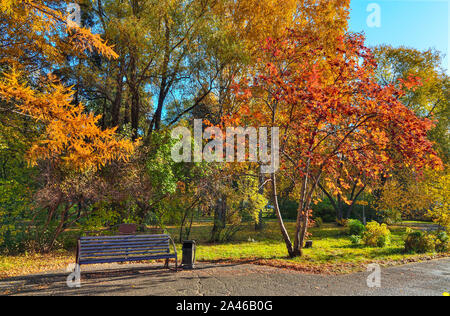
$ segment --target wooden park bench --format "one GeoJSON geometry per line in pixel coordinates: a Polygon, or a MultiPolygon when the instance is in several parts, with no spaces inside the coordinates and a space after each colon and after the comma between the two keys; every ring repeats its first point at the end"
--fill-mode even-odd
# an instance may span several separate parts
{"type": "Polygon", "coordinates": [[[175,270],[177,271],[178,267],[176,247],[174,242],[170,236],[166,234],[150,235],[134,235],[100,236],[79,237],[76,254],[76,263],[79,265],[107,263],[120,262],[126,262],[165,259],[165,268],[169,268],[169,259],[175,259],[175,270]],[[174,249],[172,254],[170,250],[170,243],[174,249]]]}

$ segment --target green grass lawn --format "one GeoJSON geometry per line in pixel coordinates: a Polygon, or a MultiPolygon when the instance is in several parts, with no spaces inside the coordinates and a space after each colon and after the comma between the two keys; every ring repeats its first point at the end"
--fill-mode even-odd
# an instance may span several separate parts
{"type": "MultiPolygon", "coordinates": [[[[312,249],[305,249],[302,257],[292,259],[287,256],[287,250],[280,233],[278,223],[274,221],[269,221],[262,232],[255,232],[253,225],[244,225],[231,242],[222,244],[211,244],[206,242],[211,226],[207,223],[194,225],[191,238],[199,242],[197,249],[197,261],[244,261],[251,260],[265,264],[290,267],[302,270],[336,273],[360,270],[369,262],[377,262],[383,265],[388,265],[434,257],[434,254],[430,253],[421,255],[409,254],[404,253],[404,240],[406,233],[406,227],[400,226],[391,226],[392,242],[388,247],[382,248],[365,247],[364,245],[352,245],[347,234],[347,228],[338,227],[334,224],[325,224],[320,228],[314,228],[310,230],[314,244],[312,249]],[[248,241],[249,237],[255,241],[248,241]]],[[[289,232],[294,232],[295,223],[285,223],[289,232]]],[[[402,225],[410,226],[410,222],[402,225]]]]}
{"type": "MultiPolygon", "coordinates": [[[[255,232],[253,224],[242,225],[241,229],[230,242],[218,244],[212,244],[208,242],[212,226],[212,222],[201,222],[193,224],[191,238],[197,241],[197,261],[247,262],[282,267],[312,273],[345,273],[363,270],[368,263],[376,262],[382,265],[392,265],[422,260],[444,256],[450,256],[450,254],[442,254],[438,255],[430,253],[421,255],[403,254],[404,244],[403,240],[406,234],[406,226],[426,225],[426,223],[412,222],[390,227],[392,234],[392,243],[386,248],[374,248],[351,244],[345,228],[338,227],[334,224],[325,224],[320,228],[314,228],[310,230],[314,244],[312,249],[305,249],[302,257],[293,259],[289,258],[276,221],[266,221],[264,230],[260,232],[255,232]],[[249,241],[250,237],[255,241],[249,241]]],[[[64,268],[75,260],[74,251],[58,251],[51,254],[27,254],[16,256],[0,256],[0,278],[60,269],[64,268]]],[[[168,227],[169,233],[177,240],[179,230],[175,227],[168,227]]],[[[293,233],[295,224],[287,221],[286,225],[289,232],[293,233]]],[[[181,245],[177,244],[178,252],[181,260],[181,245]]]]}

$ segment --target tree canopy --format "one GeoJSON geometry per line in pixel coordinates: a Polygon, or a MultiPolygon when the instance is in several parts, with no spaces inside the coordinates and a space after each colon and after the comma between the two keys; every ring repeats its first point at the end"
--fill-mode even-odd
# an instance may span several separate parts
{"type": "MultiPolygon", "coordinates": [[[[315,204],[328,203],[335,209],[337,222],[344,223],[363,202],[378,211],[378,220],[390,217],[426,216],[448,230],[449,78],[441,66],[443,56],[438,51],[386,46],[367,47],[364,34],[348,32],[350,0],[77,0],[81,13],[76,24],[68,18],[68,2],[60,0],[0,0],[0,250],[33,248],[48,251],[65,242],[61,236],[73,228],[84,230],[110,227],[125,221],[163,228],[179,225],[180,237],[188,238],[194,221],[199,218],[212,219],[211,242],[221,242],[233,238],[245,221],[254,223],[256,229],[263,229],[263,215],[275,214],[289,256],[300,256],[313,223],[315,204]],[[197,119],[202,121],[202,127],[279,128],[280,169],[271,174],[263,174],[262,162],[177,162],[170,157],[176,140],[171,138],[171,131],[178,126],[194,132],[197,119]],[[285,223],[286,201],[295,206],[295,231],[293,241],[285,223]]],[[[240,139],[238,144],[225,144],[218,156],[225,156],[229,148],[247,145],[250,141],[240,139]]],[[[205,132],[200,144],[189,141],[193,148],[217,137],[205,132]]]]}

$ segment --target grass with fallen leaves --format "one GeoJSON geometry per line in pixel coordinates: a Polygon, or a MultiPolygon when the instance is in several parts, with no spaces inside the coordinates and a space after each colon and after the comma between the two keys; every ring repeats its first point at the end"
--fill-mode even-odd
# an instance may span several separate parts
{"type": "MultiPolygon", "coordinates": [[[[324,224],[323,228],[311,228],[313,249],[305,249],[302,257],[292,259],[288,257],[285,245],[281,238],[277,221],[267,221],[264,230],[257,232],[252,224],[243,225],[231,242],[212,244],[208,242],[212,226],[211,222],[194,223],[190,238],[197,241],[197,261],[228,262],[245,262],[291,269],[308,273],[337,274],[364,270],[368,263],[378,263],[383,266],[387,266],[433,259],[450,256],[450,254],[436,254],[430,253],[419,255],[403,253],[406,231],[406,226],[416,226],[417,223],[404,223],[400,226],[391,226],[392,242],[388,247],[382,248],[365,247],[364,245],[352,245],[347,234],[346,229],[332,224],[324,224]]],[[[65,270],[67,266],[75,260],[74,251],[57,251],[49,254],[26,254],[14,256],[0,256],[0,278],[39,273],[47,271],[65,270]]],[[[179,228],[170,227],[168,232],[176,238],[179,228]]],[[[286,225],[289,231],[293,233],[295,223],[288,222],[286,225]]],[[[177,244],[178,253],[181,260],[181,245],[177,244]]]]}
{"type": "Polygon", "coordinates": [[[55,271],[65,269],[69,264],[74,262],[74,252],[59,251],[47,254],[25,254],[10,256],[0,256],[0,279],[14,276],[34,274],[49,271],[55,271]]]}
{"type": "MultiPolygon", "coordinates": [[[[349,239],[346,228],[338,227],[333,224],[325,224],[320,228],[313,228],[309,231],[312,233],[313,248],[304,250],[304,256],[292,259],[288,257],[285,245],[281,238],[277,222],[268,222],[263,232],[255,232],[253,225],[243,226],[241,231],[236,235],[233,242],[221,244],[199,244],[197,250],[197,261],[235,262],[247,262],[282,267],[312,273],[324,273],[333,274],[346,273],[363,270],[370,263],[378,263],[383,266],[393,265],[432,259],[450,255],[429,253],[420,255],[404,253],[404,239],[406,235],[406,227],[391,226],[392,240],[390,245],[384,248],[367,247],[363,245],[353,245],[349,239]]],[[[192,233],[193,239],[200,238],[211,228],[207,225],[195,227],[192,233]]],[[[293,232],[295,223],[286,223],[288,231],[293,232]]]]}

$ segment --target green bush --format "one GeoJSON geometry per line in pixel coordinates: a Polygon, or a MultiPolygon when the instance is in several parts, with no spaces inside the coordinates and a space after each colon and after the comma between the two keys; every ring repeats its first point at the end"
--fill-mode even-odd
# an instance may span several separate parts
{"type": "Polygon", "coordinates": [[[439,241],[444,242],[448,242],[450,239],[448,235],[445,231],[442,231],[437,234],[437,239],[438,237],[439,241]]]}
{"type": "Polygon", "coordinates": [[[377,213],[381,216],[382,220],[382,222],[387,224],[388,225],[393,225],[402,221],[402,219],[401,212],[397,210],[381,210],[377,213]]]}
{"type": "Polygon", "coordinates": [[[323,222],[322,218],[319,217],[314,219],[315,225],[315,227],[320,228],[323,226],[323,222]]]}
{"type": "Polygon", "coordinates": [[[32,218],[32,210],[31,193],[27,186],[29,184],[13,180],[0,180],[0,253],[6,253],[10,254],[23,252],[28,250],[30,235],[28,234],[29,224],[32,218]]]}
{"type": "Polygon", "coordinates": [[[450,252],[450,243],[448,242],[437,241],[436,244],[435,248],[437,252],[444,253],[450,252]]]}
{"type": "Polygon", "coordinates": [[[299,204],[296,202],[292,200],[288,199],[280,199],[280,205],[279,203],[280,211],[284,219],[295,220],[297,217],[297,213],[299,204]]]}
{"type": "Polygon", "coordinates": [[[347,228],[349,224],[349,220],[347,219],[335,219],[335,224],[336,222],[337,226],[347,228]]]}
{"type": "Polygon", "coordinates": [[[408,253],[423,253],[432,252],[436,251],[436,244],[437,240],[436,236],[432,234],[428,234],[420,231],[416,231],[414,232],[410,232],[407,236],[405,240],[405,251],[408,253]]]}
{"type": "Polygon", "coordinates": [[[384,247],[390,244],[391,240],[391,233],[386,224],[380,224],[374,221],[372,221],[366,225],[366,230],[363,234],[363,238],[362,239],[364,243],[368,246],[375,247],[384,247]]]}
{"type": "Polygon", "coordinates": [[[331,223],[335,222],[336,216],[336,211],[328,200],[325,200],[312,207],[313,209],[313,216],[317,218],[318,216],[322,219],[324,223],[331,223]]]}
{"type": "Polygon", "coordinates": [[[362,235],[365,230],[365,226],[358,220],[357,219],[353,219],[349,221],[348,225],[349,235],[363,236],[362,235]]]}
{"type": "Polygon", "coordinates": [[[357,245],[361,243],[361,236],[359,235],[352,235],[351,237],[350,235],[350,240],[352,244],[357,245]]]}
{"type": "Polygon", "coordinates": [[[445,231],[442,231],[437,234],[436,249],[437,252],[449,252],[450,250],[450,239],[448,235],[445,231]]]}
{"type": "Polygon", "coordinates": [[[377,240],[377,247],[382,248],[386,247],[387,246],[391,243],[391,237],[386,235],[381,235],[383,236],[379,236],[379,238],[377,240]]]}
{"type": "Polygon", "coordinates": [[[439,252],[450,252],[450,246],[449,237],[446,232],[430,233],[419,231],[410,231],[407,236],[405,240],[405,251],[409,253],[416,253],[439,252]]]}

